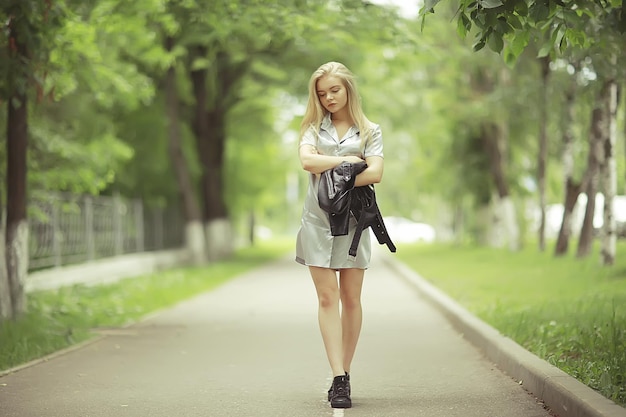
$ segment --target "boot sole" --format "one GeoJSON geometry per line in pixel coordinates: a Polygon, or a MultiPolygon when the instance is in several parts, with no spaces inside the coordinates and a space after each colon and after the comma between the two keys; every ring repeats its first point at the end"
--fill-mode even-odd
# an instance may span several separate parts
{"type": "Polygon", "coordinates": [[[351,408],[352,406],[351,400],[346,400],[338,401],[336,402],[331,400],[331,407],[334,408],[351,408]]]}

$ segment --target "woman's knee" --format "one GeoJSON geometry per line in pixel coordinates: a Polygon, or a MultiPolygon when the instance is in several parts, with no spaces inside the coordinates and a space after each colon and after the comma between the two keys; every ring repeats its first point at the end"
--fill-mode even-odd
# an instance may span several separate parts
{"type": "Polygon", "coordinates": [[[353,310],[360,309],[361,307],[361,300],[359,295],[347,294],[345,293],[341,295],[341,299],[342,307],[345,310],[353,310]]]}
{"type": "Polygon", "coordinates": [[[319,290],[318,293],[319,304],[320,308],[333,308],[337,306],[339,302],[340,296],[338,288],[325,288],[319,290]]]}

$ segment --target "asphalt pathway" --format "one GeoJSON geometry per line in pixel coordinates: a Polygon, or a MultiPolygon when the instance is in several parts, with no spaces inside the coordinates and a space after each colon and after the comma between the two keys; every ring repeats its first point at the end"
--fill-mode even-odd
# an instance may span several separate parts
{"type": "Polygon", "coordinates": [[[442,416],[449,417],[546,417],[550,414],[517,383],[497,369],[455,331],[441,314],[375,256],[365,282],[363,294],[364,324],[352,371],[353,409],[332,410],[325,398],[331,378],[317,324],[317,300],[307,269],[288,257],[249,272],[216,289],[161,312],[136,325],[122,329],[113,329],[97,341],[0,378],[0,417],[194,416],[227,417],[321,417],[325,416],[386,417],[442,416]]]}

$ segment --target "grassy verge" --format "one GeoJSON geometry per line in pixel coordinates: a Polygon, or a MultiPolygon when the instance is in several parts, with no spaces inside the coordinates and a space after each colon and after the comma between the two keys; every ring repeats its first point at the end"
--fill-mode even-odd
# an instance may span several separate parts
{"type": "Polygon", "coordinates": [[[37,292],[28,295],[28,312],[18,321],[0,323],[0,370],[4,370],[89,339],[95,335],[94,328],[119,326],[134,322],[150,313],[169,306],[195,295],[212,289],[245,271],[281,256],[293,247],[293,241],[274,240],[260,243],[254,247],[239,250],[231,259],[202,267],[177,269],[125,280],[106,286],[87,287],[79,285],[50,291],[37,292]]]}
{"type": "Polygon", "coordinates": [[[529,350],[621,405],[626,405],[626,242],[619,242],[615,265],[611,267],[599,266],[599,255],[595,254],[584,260],[575,259],[571,256],[555,259],[550,252],[543,254],[532,248],[516,253],[496,249],[439,245],[428,246],[418,245],[403,246],[398,251],[399,258],[422,276],[430,281],[482,319],[529,350]]]}

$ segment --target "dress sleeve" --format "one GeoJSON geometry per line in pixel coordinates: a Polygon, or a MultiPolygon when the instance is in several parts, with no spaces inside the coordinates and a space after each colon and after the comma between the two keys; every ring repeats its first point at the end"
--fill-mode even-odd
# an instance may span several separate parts
{"type": "Polygon", "coordinates": [[[373,129],[371,138],[367,142],[363,153],[365,158],[372,156],[378,156],[383,157],[383,145],[382,132],[380,126],[376,125],[373,129]]]}
{"type": "Polygon", "coordinates": [[[315,131],[311,128],[308,128],[302,137],[300,141],[299,146],[307,145],[311,145],[317,148],[317,136],[315,131]]]}

